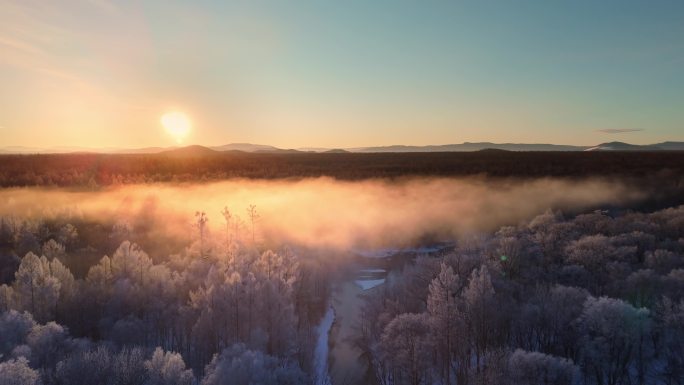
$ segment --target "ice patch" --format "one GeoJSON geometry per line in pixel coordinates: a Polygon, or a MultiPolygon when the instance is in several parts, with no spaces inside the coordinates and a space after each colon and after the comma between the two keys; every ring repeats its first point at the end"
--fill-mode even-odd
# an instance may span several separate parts
{"type": "Polygon", "coordinates": [[[368,290],[372,288],[376,287],[384,283],[386,279],[382,278],[383,279],[367,280],[356,280],[355,283],[363,290],[368,290]]]}

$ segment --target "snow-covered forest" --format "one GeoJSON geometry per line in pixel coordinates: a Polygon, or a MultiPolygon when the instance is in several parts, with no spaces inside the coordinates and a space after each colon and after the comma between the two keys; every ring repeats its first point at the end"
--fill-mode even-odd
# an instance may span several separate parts
{"type": "MultiPolygon", "coordinates": [[[[208,214],[200,211],[188,219],[187,237],[175,238],[154,228],[158,225],[136,217],[103,219],[96,223],[75,212],[46,215],[0,217],[0,384],[328,384],[325,345],[334,315],[330,307],[334,282],[349,260],[334,257],[323,250],[272,243],[259,235],[261,213],[252,205],[240,211],[220,210],[222,221],[209,226],[208,214]]],[[[568,384],[660,384],[684,384],[684,206],[647,213],[628,211],[590,211],[578,215],[549,210],[533,218],[492,232],[463,235],[447,251],[417,256],[391,266],[384,283],[363,292],[355,342],[367,384],[568,384]]]]}
{"type": "MultiPolygon", "coordinates": [[[[111,255],[102,255],[98,262],[84,270],[77,261],[73,269],[87,271],[81,276],[75,275],[65,263],[77,248],[94,254],[77,226],[67,223],[24,220],[8,217],[0,219],[0,241],[6,248],[2,258],[2,279],[6,284],[0,285],[0,384],[301,384],[311,382],[313,356],[317,335],[315,329],[327,306],[328,288],[325,269],[320,268],[318,259],[300,259],[291,249],[261,250],[253,241],[253,234],[245,223],[225,209],[225,232],[213,234],[209,232],[205,213],[196,213],[191,241],[181,253],[152,259],[141,246],[124,238],[139,238],[129,223],[116,223],[105,236],[108,244],[119,243],[111,255]]],[[[251,206],[246,215],[257,216],[256,208],[251,206]]],[[[91,230],[83,229],[90,236],[98,235],[91,230]]]]}
{"type": "Polygon", "coordinates": [[[367,294],[358,343],[370,363],[368,377],[381,384],[588,384],[607,385],[630,384],[683,384],[684,377],[684,206],[647,214],[633,213],[612,216],[600,211],[567,218],[561,214],[549,211],[521,225],[503,227],[492,235],[467,239],[441,258],[423,257],[388,278],[388,282],[367,294]]]}

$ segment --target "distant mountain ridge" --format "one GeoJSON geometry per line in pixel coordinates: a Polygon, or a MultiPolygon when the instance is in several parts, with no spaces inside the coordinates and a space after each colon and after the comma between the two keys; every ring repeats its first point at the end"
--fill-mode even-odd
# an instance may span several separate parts
{"type": "Polygon", "coordinates": [[[587,146],[545,144],[503,143],[500,144],[488,142],[465,142],[461,144],[432,145],[422,146],[409,146],[399,145],[372,147],[367,147],[347,149],[352,152],[454,152],[477,151],[487,149],[491,149],[511,151],[582,151],[588,148],[587,146]]]}
{"type": "Polygon", "coordinates": [[[622,142],[614,142],[602,143],[597,146],[586,149],[586,151],[684,151],[684,142],[668,141],[650,145],[635,145],[622,142]]]}
{"type": "Polygon", "coordinates": [[[216,155],[220,153],[220,152],[207,147],[202,146],[198,145],[192,145],[184,147],[171,149],[172,150],[166,150],[158,153],[172,157],[195,157],[216,155]]]}
{"type": "Polygon", "coordinates": [[[656,145],[658,147],[664,150],[669,150],[680,151],[684,150],[684,142],[666,141],[667,142],[662,142],[656,145]]]}
{"type": "MultiPolygon", "coordinates": [[[[659,151],[663,150],[660,144],[650,145],[635,145],[622,142],[609,142],[607,143],[602,143],[597,146],[586,149],[586,151],[659,151]]],[[[684,146],[681,147],[684,149],[684,146]]]]}
{"type": "Polygon", "coordinates": [[[596,146],[584,146],[549,144],[503,143],[481,142],[466,142],[459,144],[431,145],[421,146],[396,145],[352,148],[312,148],[284,149],[269,145],[245,143],[234,143],[218,146],[204,146],[194,145],[190,146],[152,147],[127,149],[117,148],[57,147],[48,148],[13,146],[0,147],[0,154],[95,153],[128,154],[145,154],[162,153],[173,154],[179,151],[183,154],[206,154],[217,152],[278,153],[304,153],[308,152],[331,153],[382,153],[431,152],[468,152],[486,150],[517,151],[684,151],[684,142],[667,141],[659,143],[646,145],[637,145],[621,142],[612,142],[602,143],[596,146]]]}

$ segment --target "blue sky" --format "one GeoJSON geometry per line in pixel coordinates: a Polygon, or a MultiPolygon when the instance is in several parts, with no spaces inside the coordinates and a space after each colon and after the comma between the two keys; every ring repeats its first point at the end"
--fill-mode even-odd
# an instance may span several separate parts
{"type": "Polygon", "coordinates": [[[436,144],[472,141],[590,144],[614,140],[643,144],[684,138],[684,2],[647,1],[376,1],[112,2],[101,0],[52,2],[0,0],[0,83],[0,145],[72,145],[102,147],[167,145],[174,142],[159,125],[159,117],[167,111],[183,111],[194,123],[186,142],[210,145],[232,142],[265,143],[283,147],[325,146],[338,147],[395,144],[436,144]]]}

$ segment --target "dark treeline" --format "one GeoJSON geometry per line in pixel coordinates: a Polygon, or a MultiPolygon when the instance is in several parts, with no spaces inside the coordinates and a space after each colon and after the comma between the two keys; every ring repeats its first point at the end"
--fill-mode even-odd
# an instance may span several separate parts
{"type": "Polygon", "coordinates": [[[138,183],[215,181],[230,178],[298,178],[327,176],[340,179],[393,178],[408,176],[463,176],[484,174],[495,177],[578,177],[607,176],[640,178],[657,176],[662,180],[681,182],[684,172],[684,152],[514,152],[488,150],[475,152],[421,153],[245,153],[238,152],[147,154],[68,154],[0,155],[0,187],[32,186],[91,187],[138,183]]]}
{"type": "MultiPolygon", "coordinates": [[[[322,264],[319,258],[300,256],[285,246],[273,251],[264,248],[254,234],[236,214],[223,210],[224,230],[211,234],[204,213],[197,213],[191,235],[162,249],[153,246],[170,240],[151,241],[145,221],[118,220],[112,225],[79,222],[77,217],[66,216],[47,222],[40,219],[0,218],[0,258],[3,283],[0,290],[0,384],[139,384],[310,384],[317,323],[326,309],[329,287],[330,263],[322,264]],[[131,240],[139,240],[152,254],[131,240]]],[[[247,217],[258,215],[252,205],[247,211],[247,217]]]]}
{"type": "Polygon", "coordinates": [[[387,283],[366,294],[358,344],[370,369],[367,376],[370,382],[384,384],[498,384],[529,385],[547,384],[564,385],[582,384],[605,385],[684,384],[684,206],[650,213],[629,213],[614,218],[601,211],[564,219],[560,213],[548,212],[522,225],[504,227],[494,234],[465,240],[444,257],[421,257],[388,277],[387,283]]]}

